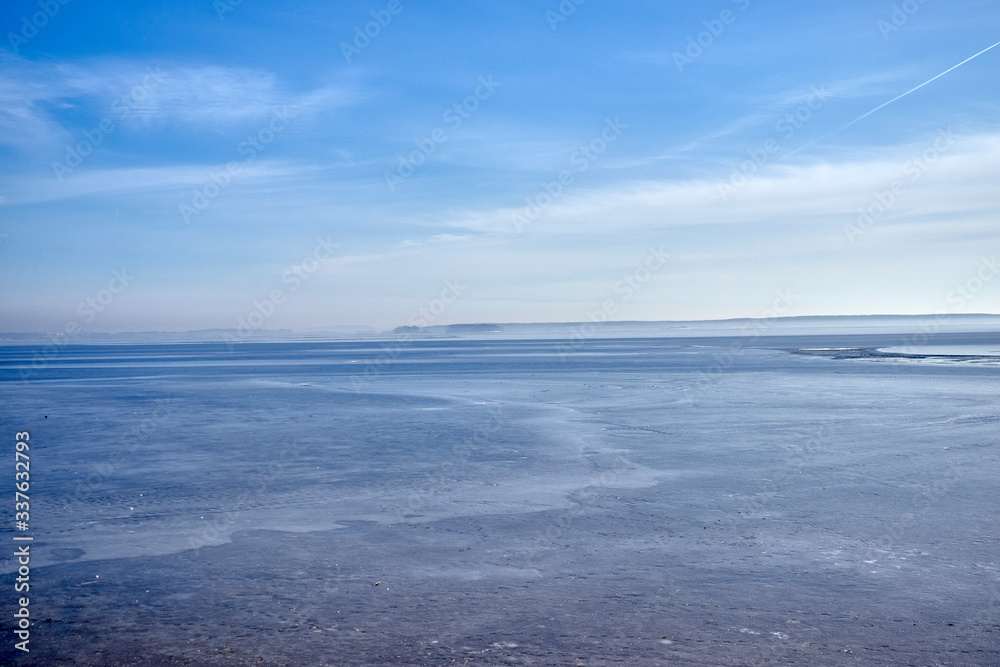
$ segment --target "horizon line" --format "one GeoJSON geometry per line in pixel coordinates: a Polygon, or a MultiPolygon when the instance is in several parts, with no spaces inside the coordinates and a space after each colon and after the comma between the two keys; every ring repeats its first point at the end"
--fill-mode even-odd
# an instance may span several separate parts
{"type": "MultiPolygon", "coordinates": [[[[392,334],[395,329],[410,327],[425,330],[441,327],[506,326],[571,326],[583,324],[591,324],[599,326],[639,324],[645,325],[666,324],[700,324],[745,321],[773,321],[780,320],[890,318],[937,318],[1000,317],[1000,313],[935,313],[889,314],[884,313],[843,315],[781,315],[773,317],[736,317],[705,319],[667,320],[608,320],[596,322],[587,320],[569,321],[555,321],[501,322],[495,321],[443,323],[421,326],[405,324],[383,329],[371,325],[361,324],[300,328],[252,329],[254,334],[267,333],[317,334],[334,333],[336,329],[369,329],[376,333],[392,334]]],[[[78,332],[72,337],[105,335],[112,336],[152,334],[189,334],[234,331],[239,327],[213,327],[213,328],[179,330],[143,330],[78,332]]],[[[11,336],[66,336],[67,334],[55,331],[0,331],[0,338],[11,336]]]]}

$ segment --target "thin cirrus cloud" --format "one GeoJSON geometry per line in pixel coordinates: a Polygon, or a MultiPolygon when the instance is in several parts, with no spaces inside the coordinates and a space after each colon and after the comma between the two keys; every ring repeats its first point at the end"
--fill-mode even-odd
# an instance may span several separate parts
{"type": "MultiPolygon", "coordinates": [[[[13,177],[8,180],[13,185],[7,204],[27,204],[47,202],[57,202],[98,195],[125,199],[195,187],[204,184],[214,171],[212,167],[199,164],[124,168],[83,169],[60,182],[48,174],[42,176],[13,177]]],[[[238,179],[241,184],[251,187],[279,180],[303,178],[316,171],[314,167],[277,160],[259,160],[241,166],[238,179]]]]}
{"type": "Polygon", "coordinates": [[[357,90],[344,86],[330,86],[301,91],[287,90],[273,73],[236,67],[178,65],[153,61],[145,62],[102,60],[86,63],[38,63],[7,55],[0,62],[0,126],[3,130],[0,141],[20,148],[33,148],[41,144],[62,144],[80,133],[68,115],[86,115],[99,120],[104,116],[116,122],[128,118],[131,127],[155,126],[192,131],[216,131],[236,123],[263,119],[277,110],[289,109],[298,114],[341,108],[356,103],[361,97],[357,90]]]}
{"type": "MultiPolygon", "coordinates": [[[[569,193],[550,205],[529,210],[538,217],[520,226],[524,234],[551,235],[585,231],[596,232],[612,228],[618,231],[733,223],[766,225],[792,219],[805,226],[835,217],[845,222],[856,218],[858,209],[868,207],[897,180],[905,187],[881,218],[887,222],[918,214],[942,216],[941,223],[946,224],[949,216],[974,214],[985,219],[1000,214],[1000,193],[992,184],[996,173],[1000,173],[1000,135],[958,136],[953,146],[942,152],[933,147],[938,135],[927,136],[925,140],[882,150],[883,155],[865,160],[817,161],[813,164],[777,165],[747,178],[742,186],[721,196],[726,179],[638,181],[569,193]]],[[[492,233],[519,233],[513,218],[527,211],[528,205],[487,211],[478,210],[463,212],[447,223],[456,228],[492,233]]]]}

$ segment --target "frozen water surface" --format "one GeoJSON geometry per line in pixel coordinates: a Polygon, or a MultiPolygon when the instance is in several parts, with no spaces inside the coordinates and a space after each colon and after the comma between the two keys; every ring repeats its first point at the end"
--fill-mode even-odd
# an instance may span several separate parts
{"type": "Polygon", "coordinates": [[[1000,345],[911,345],[886,348],[882,351],[904,354],[938,356],[990,356],[1000,358],[1000,345]]]}
{"type": "MultiPolygon", "coordinates": [[[[0,348],[3,433],[30,430],[32,487],[31,655],[17,653],[6,635],[0,657],[16,664],[267,664],[310,665],[420,664],[629,665],[841,664],[994,665],[999,663],[1000,370],[994,363],[922,363],[944,352],[912,351],[901,334],[756,338],[537,340],[429,340],[308,343],[79,346],[65,349],[23,377],[35,351],[27,347],[0,348]]],[[[998,334],[941,334],[929,345],[976,351],[1000,349],[998,334]]],[[[11,610],[15,564],[9,547],[3,565],[11,610]]]]}

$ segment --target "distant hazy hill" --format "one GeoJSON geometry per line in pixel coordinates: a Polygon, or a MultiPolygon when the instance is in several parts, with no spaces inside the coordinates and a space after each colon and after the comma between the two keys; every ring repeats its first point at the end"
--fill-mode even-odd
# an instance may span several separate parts
{"type": "Polygon", "coordinates": [[[847,333],[851,332],[864,333],[891,332],[895,333],[973,330],[980,331],[1000,331],[1000,314],[941,314],[934,315],[795,316],[760,319],[742,318],[719,320],[667,321],[545,322],[536,323],[466,324],[438,325],[423,327],[405,326],[396,328],[392,333],[399,335],[468,335],[488,334],[564,336],[655,336],[678,337],[723,335],[727,336],[801,334],[829,332],[847,333]]]}
{"type": "Polygon", "coordinates": [[[445,333],[502,333],[503,329],[499,325],[493,324],[453,324],[444,326],[445,333]]]}
{"type": "Polygon", "coordinates": [[[475,336],[484,335],[564,337],[669,337],[791,335],[827,333],[920,333],[933,336],[937,332],[1000,332],[1000,314],[930,314],[925,315],[801,316],[754,319],[750,318],[692,321],[611,321],[607,322],[479,323],[436,325],[425,327],[401,326],[389,331],[379,331],[364,325],[328,327],[297,331],[264,329],[247,332],[233,329],[215,329],[179,332],[125,332],[119,333],[79,332],[70,337],[63,333],[41,332],[0,333],[0,345],[44,345],[60,347],[70,344],[160,344],[198,342],[220,342],[230,344],[242,342],[350,340],[378,338],[384,336],[475,336]]]}

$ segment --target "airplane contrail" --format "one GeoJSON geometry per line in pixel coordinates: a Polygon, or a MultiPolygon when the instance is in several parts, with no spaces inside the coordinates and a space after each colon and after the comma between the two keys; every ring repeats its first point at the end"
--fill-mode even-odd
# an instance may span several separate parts
{"type": "Polygon", "coordinates": [[[906,96],[939,78],[997,46],[1000,45],[999,41],[939,74],[900,95],[882,104],[852,121],[839,129],[842,130],[847,128],[888,105],[906,96]]]}
{"type": "Polygon", "coordinates": [[[799,148],[783,156],[782,160],[792,155],[832,136],[850,127],[883,108],[927,85],[930,83],[999,45],[999,41],[933,77],[909,90],[867,112],[831,133],[799,148]]]}

